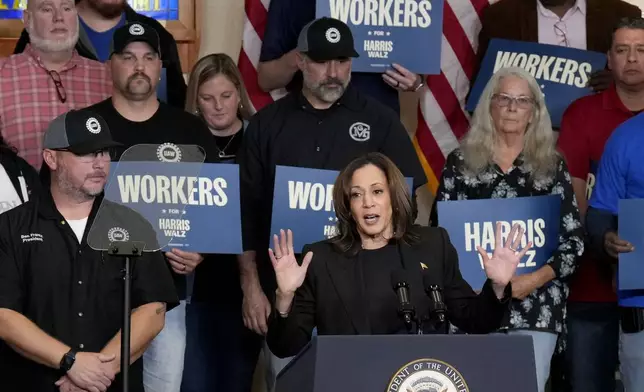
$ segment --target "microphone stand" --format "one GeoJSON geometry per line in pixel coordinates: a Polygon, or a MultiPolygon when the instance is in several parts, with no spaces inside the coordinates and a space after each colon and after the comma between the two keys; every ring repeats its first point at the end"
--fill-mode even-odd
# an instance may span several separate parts
{"type": "Polygon", "coordinates": [[[131,310],[131,270],[132,258],[140,257],[145,246],[144,242],[131,241],[133,242],[111,242],[108,253],[114,256],[120,256],[124,257],[124,264],[123,315],[123,323],[121,333],[121,360],[120,367],[123,386],[122,391],[129,392],[129,377],[130,355],[131,310]]]}
{"type": "Polygon", "coordinates": [[[430,318],[434,319],[434,329],[438,331],[442,329],[442,334],[449,334],[449,323],[447,315],[447,308],[442,299],[442,291],[440,287],[436,285],[432,285],[427,288],[427,294],[432,300],[433,306],[434,304],[434,309],[430,312],[431,314],[430,318]]]}

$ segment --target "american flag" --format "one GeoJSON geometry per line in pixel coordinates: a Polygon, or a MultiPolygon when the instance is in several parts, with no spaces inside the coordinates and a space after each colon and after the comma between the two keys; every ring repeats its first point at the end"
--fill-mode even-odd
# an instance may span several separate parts
{"type": "MultiPolygon", "coordinates": [[[[435,193],[446,156],[458,146],[458,141],[467,131],[469,124],[469,116],[464,109],[465,99],[468,92],[475,65],[478,34],[481,28],[481,15],[485,7],[498,0],[445,0],[441,57],[441,74],[427,76],[426,85],[422,90],[418,111],[418,125],[414,139],[414,145],[427,176],[430,189],[435,193]]],[[[257,69],[270,0],[245,0],[245,15],[242,51],[239,60],[239,68],[242,74],[254,108],[258,110],[284,94],[283,90],[267,93],[263,92],[258,86],[257,69]]]]}

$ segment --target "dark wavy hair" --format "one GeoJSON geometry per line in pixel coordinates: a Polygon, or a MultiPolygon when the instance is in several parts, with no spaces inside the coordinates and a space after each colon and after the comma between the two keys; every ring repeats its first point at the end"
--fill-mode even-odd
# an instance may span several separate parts
{"type": "Polygon", "coordinates": [[[391,198],[393,238],[406,244],[411,245],[418,242],[420,238],[414,227],[414,210],[410,191],[403,175],[394,163],[387,157],[380,153],[369,153],[350,162],[340,173],[335,182],[333,193],[333,198],[336,215],[338,219],[338,234],[330,240],[338,251],[355,255],[361,248],[361,240],[356,223],[351,212],[350,200],[352,181],[352,177],[357,170],[368,165],[374,165],[384,173],[387,180],[387,184],[391,198]]]}

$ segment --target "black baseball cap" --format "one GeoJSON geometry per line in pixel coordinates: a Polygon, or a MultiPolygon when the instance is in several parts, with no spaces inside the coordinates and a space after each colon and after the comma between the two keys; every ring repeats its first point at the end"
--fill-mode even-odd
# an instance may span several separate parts
{"type": "Polygon", "coordinates": [[[120,146],[121,144],[113,140],[108,126],[104,119],[99,115],[88,109],[82,109],[78,110],[71,110],[55,118],[49,125],[44,135],[43,146],[44,149],[58,150],[66,150],[78,155],[83,155],[92,153],[112,147],[120,146]]]}
{"type": "Polygon", "coordinates": [[[111,46],[110,56],[116,53],[119,54],[123,52],[127,45],[133,42],[146,42],[155,51],[161,56],[160,47],[160,39],[158,33],[154,28],[142,23],[130,23],[132,24],[127,24],[117,29],[114,33],[111,46]]]}
{"type": "Polygon", "coordinates": [[[314,61],[328,61],[343,58],[355,58],[359,56],[354,47],[354,39],[350,28],[343,22],[337,19],[326,17],[322,17],[307,24],[302,30],[299,36],[297,50],[305,54],[314,61]]]}

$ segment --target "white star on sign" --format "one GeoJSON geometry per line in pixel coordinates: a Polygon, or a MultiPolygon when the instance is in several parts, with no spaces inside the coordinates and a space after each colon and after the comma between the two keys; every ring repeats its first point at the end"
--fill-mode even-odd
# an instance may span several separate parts
{"type": "Polygon", "coordinates": [[[328,219],[331,223],[333,221],[333,217],[329,217],[328,219]]]}
{"type": "Polygon", "coordinates": [[[165,211],[167,210],[163,209],[160,211],[164,214],[167,212],[165,211]]]}

